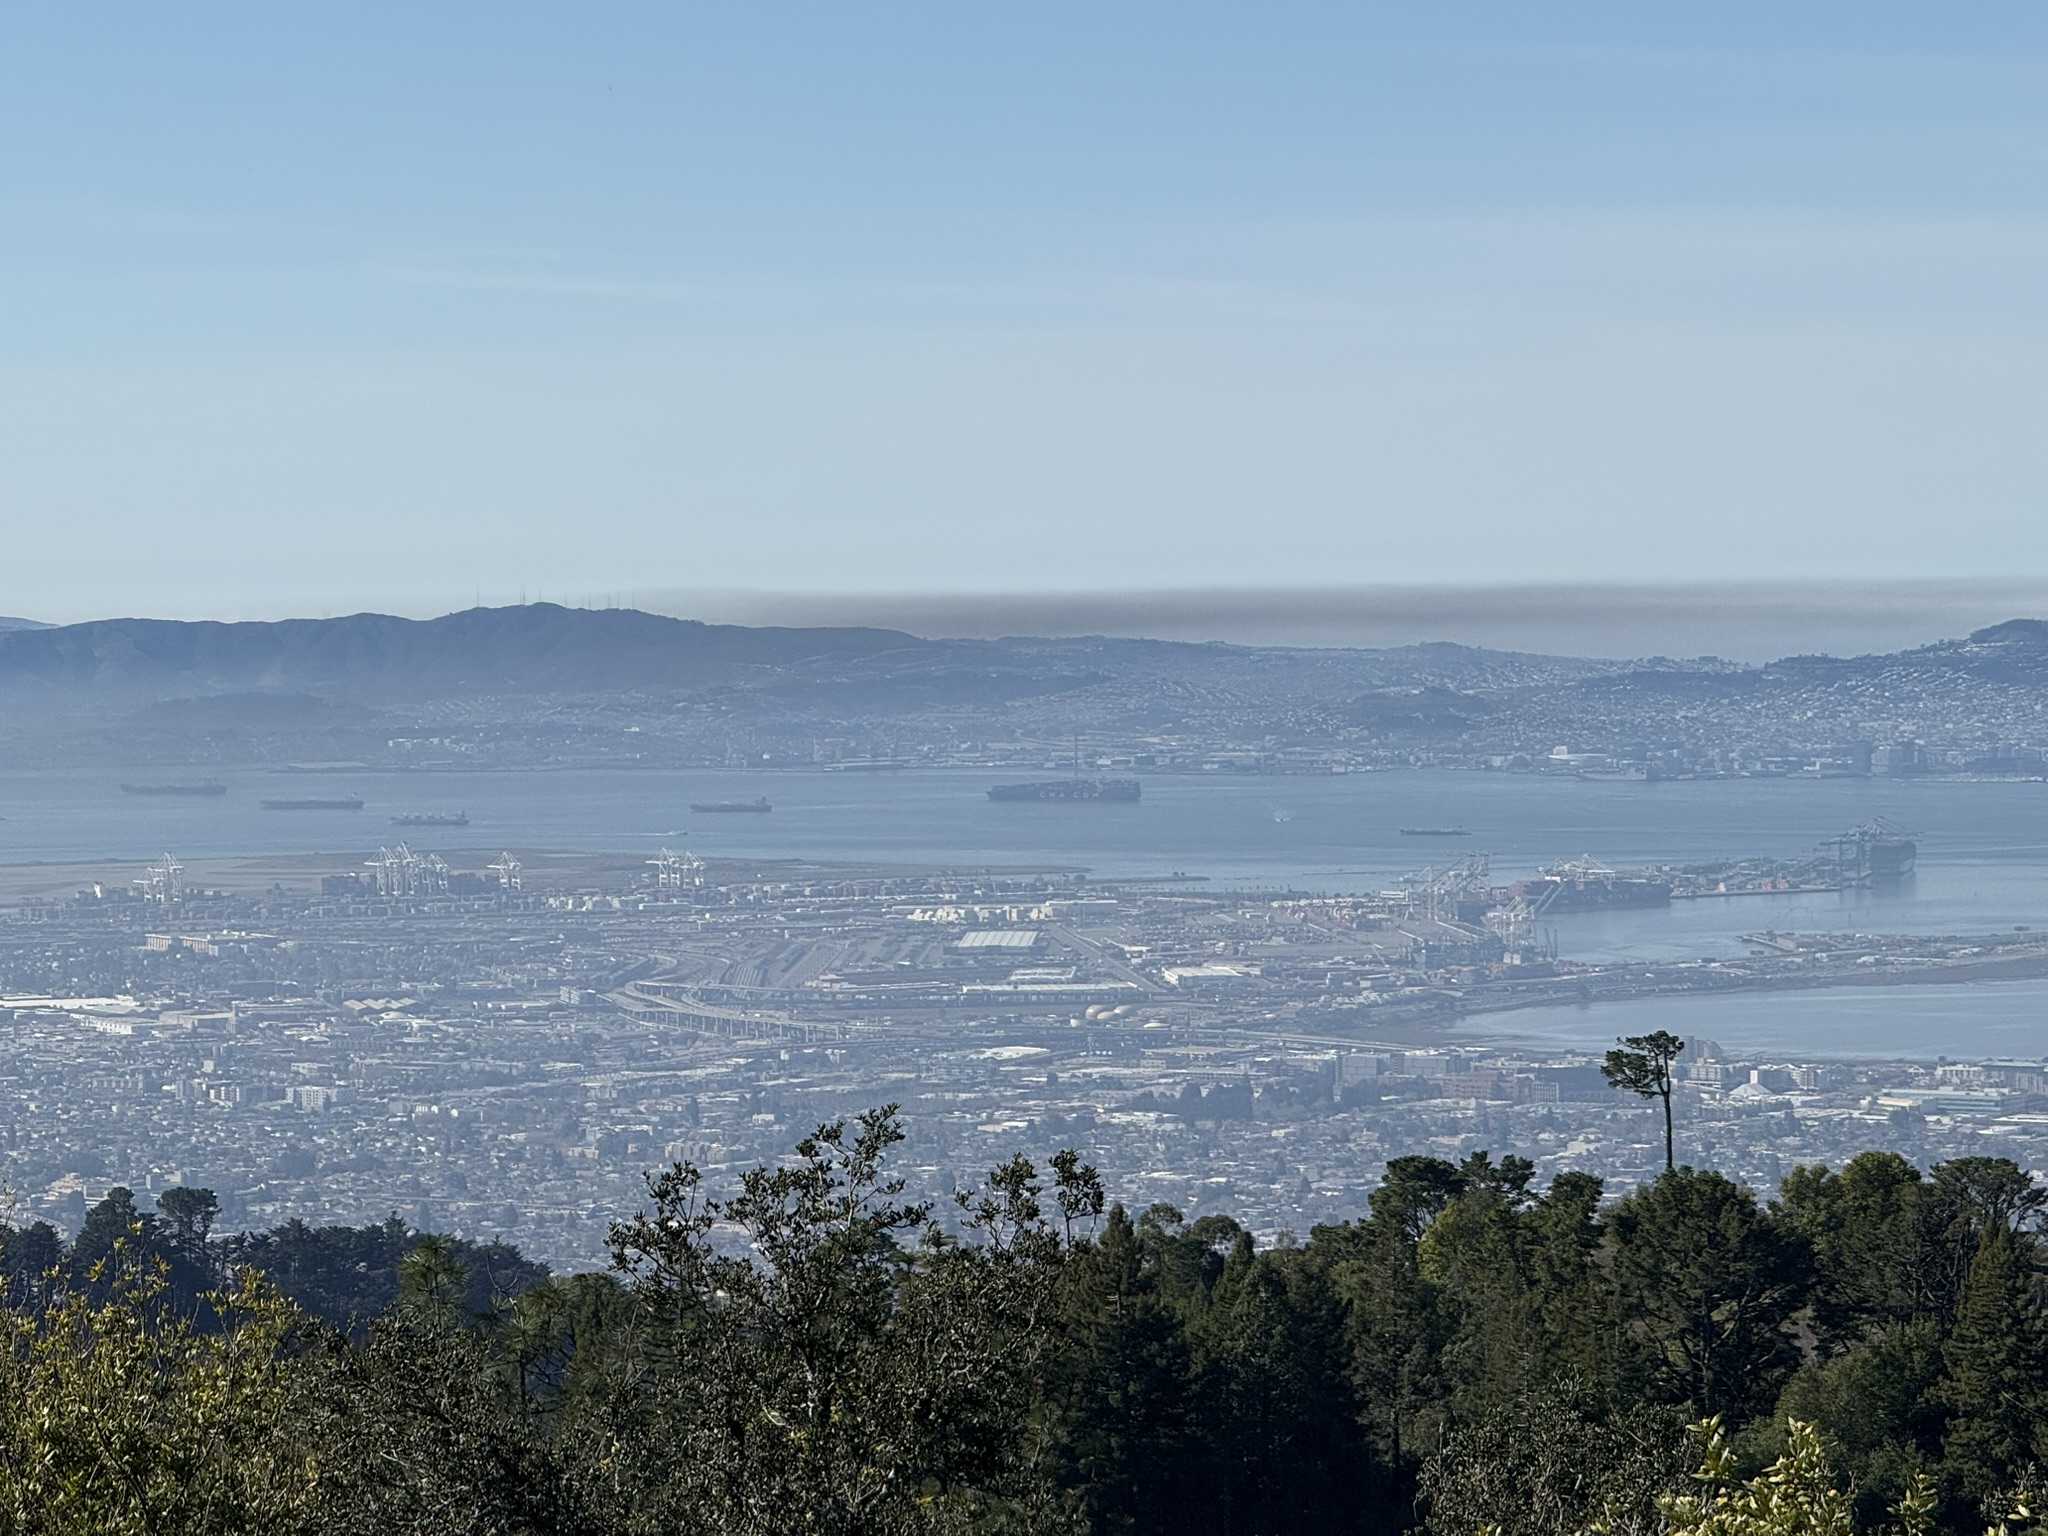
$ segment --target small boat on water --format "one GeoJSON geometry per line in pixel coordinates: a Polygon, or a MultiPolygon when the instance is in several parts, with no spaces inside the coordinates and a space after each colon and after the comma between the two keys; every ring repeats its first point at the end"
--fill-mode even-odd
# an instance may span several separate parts
{"type": "Polygon", "coordinates": [[[691,803],[689,809],[694,813],[722,814],[741,813],[769,813],[773,808],[765,797],[752,801],[727,801],[703,803],[691,803]]]}

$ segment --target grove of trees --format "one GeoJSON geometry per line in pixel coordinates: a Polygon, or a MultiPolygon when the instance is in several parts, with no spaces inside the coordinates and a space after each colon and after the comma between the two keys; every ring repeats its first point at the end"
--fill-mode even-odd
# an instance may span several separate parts
{"type": "Polygon", "coordinates": [[[1924,1171],[1887,1152],[1794,1172],[1768,1201],[1715,1173],[1682,1166],[1616,1201],[1588,1174],[1562,1173],[1539,1191],[1522,1157],[1397,1158],[1360,1218],[1264,1249],[1230,1217],[1123,1208],[1075,1154],[1008,1162],[946,1213],[909,1200],[888,1166],[899,1123],[884,1109],[816,1131],[783,1160],[717,1192],[685,1164],[651,1177],[645,1209],[614,1224],[610,1271],[554,1277],[511,1250],[380,1225],[218,1237],[205,1191],[168,1192],[148,1214],[116,1189],[68,1246],[47,1226],[0,1229],[0,1532],[818,1533],[1083,1533],[1268,1536],[1426,1528],[1439,1536],[1748,1531],[1968,1531],[2028,1527],[2048,1434],[2048,1342],[2039,1223],[2048,1192],[2009,1160],[1966,1157],[1924,1171]]]}

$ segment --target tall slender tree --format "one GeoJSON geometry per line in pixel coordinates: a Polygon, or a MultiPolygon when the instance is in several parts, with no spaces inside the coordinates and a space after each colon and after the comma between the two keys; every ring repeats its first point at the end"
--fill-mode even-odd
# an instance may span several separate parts
{"type": "Polygon", "coordinates": [[[1164,1536],[1196,1529],[1203,1514],[1199,1451],[1202,1423],[1186,1321],[1159,1292],[1157,1256],[1121,1205],[1111,1207],[1098,1240],[1080,1247],[1062,1282],[1062,1310],[1068,1340],[1049,1369],[1047,1398],[1054,1462],[1061,1486],[1071,1489],[1092,1530],[1111,1536],[1164,1536]]]}
{"type": "Polygon", "coordinates": [[[1649,1098],[1662,1098],[1667,1174],[1675,1168],[1672,1110],[1673,1064],[1687,1043],[1681,1038],[1662,1030],[1641,1036],[1620,1038],[1617,1048],[1607,1052],[1601,1071],[1611,1086],[1649,1098]]]}

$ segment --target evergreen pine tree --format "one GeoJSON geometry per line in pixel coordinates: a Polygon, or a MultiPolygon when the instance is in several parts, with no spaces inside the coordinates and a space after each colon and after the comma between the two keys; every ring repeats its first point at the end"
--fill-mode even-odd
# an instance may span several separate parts
{"type": "Polygon", "coordinates": [[[2008,1487],[2032,1457],[2042,1410],[2044,1353],[2040,1313],[2012,1234],[1999,1222],[1986,1228],[1963,1286],[1955,1323],[1944,1348],[1945,1373],[1936,1395],[1954,1414],[1943,1441],[1946,1461],[1966,1494],[1980,1501],[2008,1487]]]}
{"type": "Polygon", "coordinates": [[[1066,1276],[1062,1301],[1068,1344],[1053,1370],[1049,1393],[1060,1481],[1077,1492],[1092,1529],[1114,1536],[1144,1536],[1189,1530],[1195,1522],[1194,1392],[1188,1342],[1180,1319],[1159,1295],[1156,1272],[1147,1265],[1135,1226],[1120,1205],[1111,1207],[1098,1240],[1079,1251],[1066,1276]]]}
{"type": "Polygon", "coordinates": [[[1792,1331],[1811,1285],[1811,1259],[1803,1239],[1764,1217],[1749,1191],[1719,1175],[1683,1168],[1636,1192],[1613,1208],[1607,1223],[1616,1298],[1627,1324],[1628,1351],[1653,1400],[1689,1404],[1694,1413],[1748,1417],[1768,1409],[1797,1359],[1792,1331]]]}

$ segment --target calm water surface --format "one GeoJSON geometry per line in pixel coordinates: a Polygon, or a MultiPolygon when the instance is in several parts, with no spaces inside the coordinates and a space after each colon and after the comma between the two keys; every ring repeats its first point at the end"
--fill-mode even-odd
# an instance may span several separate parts
{"type": "Polygon", "coordinates": [[[1735,1056],[1776,1055],[1799,1060],[1889,1057],[1975,1059],[1990,1057],[2042,1058],[2048,1054],[2048,980],[1949,986],[1858,987],[1731,996],[1676,997],[1535,1009],[1475,1019],[1458,1027],[1457,1034],[1477,1041],[1604,1050],[1619,1037],[1664,1029],[1687,1039],[1710,1038],[1735,1056]]]}

